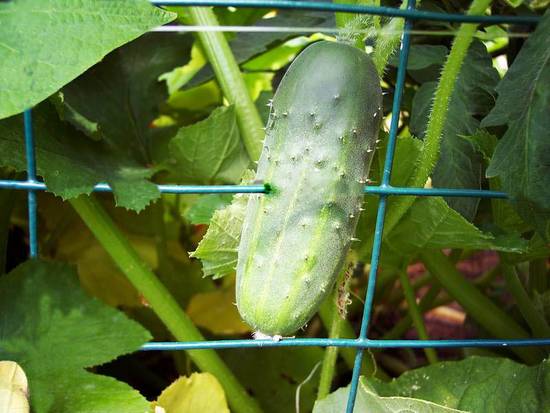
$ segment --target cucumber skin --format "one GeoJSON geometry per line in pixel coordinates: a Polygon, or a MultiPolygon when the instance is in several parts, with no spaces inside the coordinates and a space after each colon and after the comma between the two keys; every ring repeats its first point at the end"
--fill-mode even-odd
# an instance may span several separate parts
{"type": "Polygon", "coordinates": [[[270,194],[251,196],[248,202],[238,254],[236,300],[241,317],[256,331],[268,335],[288,336],[306,324],[315,313],[332,288],[344,260],[357,224],[363,200],[363,190],[380,126],[382,98],[379,78],[370,57],[358,49],[344,44],[322,41],[309,46],[297,57],[285,74],[274,97],[263,149],[255,178],[270,184],[273,190],[270,194]]]}

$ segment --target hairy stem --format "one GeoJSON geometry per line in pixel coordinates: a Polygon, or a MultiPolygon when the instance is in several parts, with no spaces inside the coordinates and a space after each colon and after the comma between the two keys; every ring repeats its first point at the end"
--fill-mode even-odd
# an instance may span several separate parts
{"type": "MultiPolygon", "coordinates": [[[[436,251],[426,251],[419,255],[426,267],[442,286],[468,313],[474,319],[486,330],[495,337],[503,339],[529,338],[529,334],[521,327],[498,306],[462,276],[456,268],[442,252],[436,251]]],[[[538,349],[517,347],[512,350],[528,363],[537,363],[542,357],[542,351],[538,349]]]]}
{"type": "MultiPolygon", "coordinates": [[[[92,196],[81,196],[69,201],[76,211],[115,263],[128,279],[143,296],[155,313],[177,340],[182,341],[202,341],[204,338],[167,289],[142,260],[97,200],[92,196]]],[[[236,412],[261,412],[260,406],[249,395],[225,364],[213,350],[192,350],[187,352],[190,357],[201,370],[209,372],[216,376],[224,389],[232,409],[236,412]]]]}
{"type": "MultiPolygon", "coordinates": [[[[449,103],[455,87],[455,83],[476,30],[479,24],[464,23],[460,27],[455,38],[450,52],[444,65],[441,76],[436,90],[423,145],[413,173],[407,184],[408,187],[423,187],[433,170],[439,156],[441,136],[446,121],[449,103]]],[[[389,234],[413,203],[416,197],[398,197],[389,209],[385,220],[384,235],[389,234]]],[[[472,15],[483,14],[492,0],[473,0],[467,14],[472,15]]]]}
{"type": "Polygon", "coordinates": [[[508,289],[513,296],[520,311],[523,317],[528,324],[535,337],[550,337],[550,329],[543,315],[537,310],[523,286],[519,278],[516,270],[514,266],[505,262],[502,266],[504,275],[508,289]]]}
{"type": "MultiPolygon", "coordinates": [[[[405,270],[399,271],[399,275],[402,288],[407,304],[409,314],[420,339],[425,340],[429,339],[421,311],[416,300],[416,295],[414,289],[413,289],[405,267],[405,270]]],[[[430,364],[437,363],[438,360],[436,351],[432,348],[425,348],[424,352],[430,364]]]]}
{"type": "MultiPolygon", "coordinates": [[[[216,78],[227,101],[235,106],[239,128],[245,147],[251,160],[255,161],[259,159],[264,137],[263,124],[258,112],[249,94],[237,63],[226,39],[222,32],[206,31],[200,31],[197,33],[203,49],[214,71],[216,78]]],[[[216,17],[212,10],[204,7],[190,7],[188,11],[190,24],[201,26],[215,26],[219,25],[216,17]]]]}

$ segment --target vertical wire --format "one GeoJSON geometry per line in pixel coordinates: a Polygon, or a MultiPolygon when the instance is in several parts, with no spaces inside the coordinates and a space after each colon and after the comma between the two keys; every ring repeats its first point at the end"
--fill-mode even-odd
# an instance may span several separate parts
{"type": "MultiPolygon", "coordinates": [[[[401,40],[400,52],[395,93],[392,108],[392,115],[388,142],[381,184],[382,188],[389,186],[390,182],[395,150],[402,94],[403,94],[410,44],[410,35],[409,31],[412,27],[412,20],[405,20],[404,27],[404,31],[401,40]]],[[[382,239],[387,200],[387,194],[381,194],[378,209],[375,230],[368,284],[362,319],[361,327],[358,340],[366,340],[372,310],[382,239]]],[[[357,348],[353,372],[347,404],[346,413],[353,413],[357,392],[364,350],[363,348],[357,348]]],[[[407,9],[412,11],[415,7],[415,0],[408,0],[407,9]]]]}
{"type": "MultiPolygon", "coordinates": [[[[35,153],[33,129],[32,116],[32,112],[30,108],[24,112],[24,124],[25,146],[25,151],[27,167],[27,182],[32,183],[36,183],[36,170],[35,153]]],[[[36,192],[31,189],[27,189],[29,237],[29,254],[31,258],[38,258],[37,224],[37,209],[36,192]]]]}

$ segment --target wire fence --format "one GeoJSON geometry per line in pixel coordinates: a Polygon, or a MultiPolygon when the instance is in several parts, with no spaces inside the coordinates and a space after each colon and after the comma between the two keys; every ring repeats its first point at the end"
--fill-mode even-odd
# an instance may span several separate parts
{"type": "MultiPolygon", "coordinates": [[[[493,339],[446,340],[388,340],[368,339],[367,334],[370,321],[375,289],[388,196],[434,196],[490,198],[507,198],[507,193],[486,190],[392,187],[390,182],[397,136],[399,116],[392,116],[382,178],[379,186],[365,186],[365,193],[379,195],[379,200],[368,283],[359,335],[355,339],[297,338],[276,340],[229,340],[186,342],[152,342],[141,347],[144,351],[248,348],[271,347],[328,346],[356,348],[356,355],[346,412],[353,412],[364,350],[371,348],[434,348],[532,346],[550,346],[550,338],[497,340],[493,339]]],[[[441,13],[417,10],[415,6],[415,0],[409,0],[405,9],[306,1],[271,0],[265,1],[241,0],[151,0],[152,4],[159,6],[213,6],[305,10],[351,13],[403,18],[405,22],[402,34],[396,83],[392,109],[393,114],[399,113],[405,80],[413,21],[422,20],[468,23],[509,24],[535,25],[540,19],[536,16],[479,16],[441,13]]],[[[36,191],[47,190],[46,184],[37,180],[34,144],[32,113],[31,109],[24,112],[24,130],[26,150],[27,180],[0,180],[0,189],[15,189],[27,191],[30,257],[38,258],[37,211],[36,191]]],[[[215,186],[197,185],[157,185],[160,193],[183,194],[239,193],[266,193],[269,189],[262,185],[219,185],[215,186]]],[[[94,192],[112,192],[110,185],[99,183],[94,188],[94,192]]],[[[172,28],[165,31],[179,31],[172,28]]]]}

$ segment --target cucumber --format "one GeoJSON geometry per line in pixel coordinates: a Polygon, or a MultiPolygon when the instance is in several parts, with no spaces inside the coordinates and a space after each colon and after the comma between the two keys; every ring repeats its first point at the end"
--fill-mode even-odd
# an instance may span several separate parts
{"type": "Polygon", "coordinates": [[[271,186],[270,194],[251,196],[248,202],[238,253],[236,299],[240,315],[259,335],[287,336],[306,325],[329,293],[342,266],[356,227],[363,200],[363,192],[380,125],[382,97],[379,77],[370,57],[358,49],[342,43],[321,41],[306,48],[289,67],[275,94],[266,130],[266,137],[255,178],[271,186]]]}

